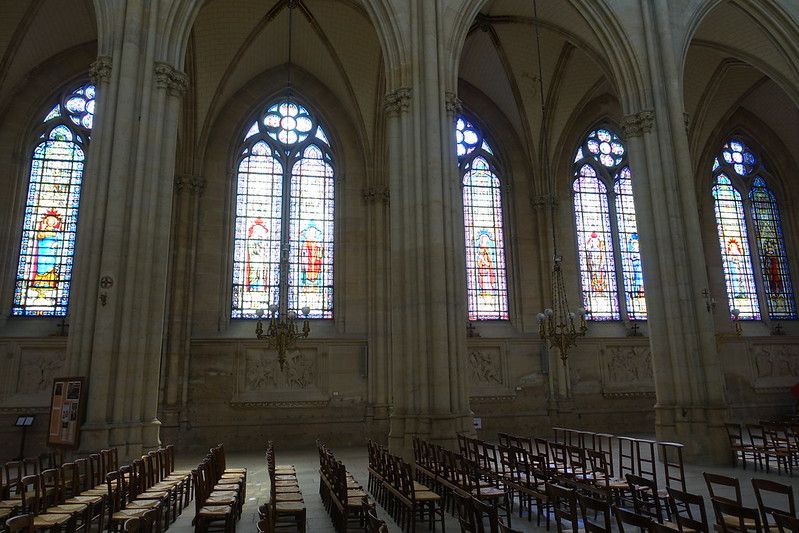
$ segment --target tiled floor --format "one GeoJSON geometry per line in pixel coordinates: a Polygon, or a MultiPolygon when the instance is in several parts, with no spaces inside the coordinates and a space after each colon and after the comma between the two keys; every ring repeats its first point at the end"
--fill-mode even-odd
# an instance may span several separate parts
{"type": "MultiPolygon", "coordinates": [[[[322,505],[319,493],[318,454],[314,448],[294,451],[276,449],[277,463],[282,464],[293,464],[296,468],[299,482],[307,507],[307,531],[313,533],[334,532],[330,518],[322,505]]],[[[268,485],[266,468],[262,452],[242,453],[228,452],[227,464],[231,467],[246,467],[248,471],[247,501],[237,529],[242,532],[255,532],[258,518],[258,507],[265,502],[268,495],[268,485]]],[[[703,467],[699,465],[686,465],[687,484],[689,491],[707,495],[702,472],[707,470],[740,478],[744,502],[755,507],[755,500],[750,481],[753,477],[764,477],[793,485],[795,491],[799,492],[799,468],[794,478],[748,470],[719,467],[703,467]]],[[[337,458],[343,461],[355,478],[365,486],[367,481],[367,466],[366,447],[334,449],[337,458]]],[[[191,525],[194,510],[193,503],[168,530],[174,533],[189,533],[194,530],[191,525]]],[[[542,532],[546,529],[535,527],[535,516],[532,523],[514,516],[513,527],[525,531],[542,532]]],[[[192,457],[189,452],[180,454],[179,469],[197,465],[203,454],[192,457]]],[[[388,522],[391,532],[400,531],[382,509],[378,508],[380,516],[388,522]]],[[[449,532],[461,531],[454,518],[448,517],[446,528],[449,532]]],[[[419,524],[418,531],[426,531],[426,525],[419,524]]],[[[709,515],[712,520],[712,509],[708,508],[709,515]]]]}

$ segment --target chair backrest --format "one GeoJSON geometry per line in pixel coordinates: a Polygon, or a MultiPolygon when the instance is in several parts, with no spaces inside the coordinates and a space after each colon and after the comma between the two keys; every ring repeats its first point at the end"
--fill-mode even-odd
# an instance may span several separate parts
{"type": "Polygon", "coordinates": [[[743,445],[743,436],[740,424],[736,423],[725,423],[725,429],[727,433],[728,439],[731,447],[738,447],[743,445]]]}
{"type": "Polygon", "coordinates": [[[656,442],[648,439],[633,439],[635,449],[636,467],[636,475],[653,480],[657,486],[657,467],[656,442]]]}
{"type": "Polygon", "coordinates": [[[610,510],[609,503],[605,500],[598,499],[588,495],[580,494],[578,498],[583,518],[584,528],[587,533],[611,533],[610,510]]]}
{"type": "Polygon", "coordinates": [[[678,525],[680,532],[688,530],[695,532],[708,533],[709,527],[703,496],[697,494],[693,494],[670,487],[667,490],[669,497],[668,501],[673,519],[678,525]]]}
{"type": "Polygon", "coordinates": [[[764,429],[762,425],[758,424],[747,424],[746,427],[749,438],[752,445],[763,449],[766,445],[766,438],[764,429]]]}
{"type": "Polygon", "coordinates": [[[773,515],[774,520],[780,533],[799,533],[799,519],[795,517],[784,515],[778,513],[773,515]]]}
{"type": "Polygon", "coordinates": [[[614,506],[613,510],[616,520],[618,529],[620,533],[625,533],[625,525],[630,527],[630,529],[637,528],[643,531],[650,531],[652,522],[650,518],[625,509],[614,506]]]}
{"type": "Polygon", "coordinates": [[[77,473],[77,490],[79,493],[92,487],[89,485],[91,478],[89,460],[86,458],[75,459],[75,465],[77,473]]]}
{"type": "Polygon", "coordinates": [[[752,484],[763,523],[768,530],[769,519],[769,515],[781,514],[796,517],[796,509],[792,486],[767,479],[752,479],[752,484]]]}
{"type": "Polygon", "coordinates": [[[627,437],[617,437],[618,447],[618,477],[624,479],[627,474],[639,474],[636,470],[636,463],[634,439],[627,437]]]}
{"type": "Polygon", "coordinates": [[[684,471],[683,452],[683,445],[679,443],[665,442],[659,442],[660,456],[664,469],[664,475],[665,483],[667,488],[673,487],[684,492],[687,490],[684,471]]]}
{"type": "Polygon", "coordinates": [[[555,520],[558,533],[568,530],[575,532],[579,530],[579,514],[577,506],[577,498],[575,490],[552,483],[546,485],[548,497],[552,503],[555,516],[555,520]],[[568,524],[564,527],[563,522],[568,524]]]}
{"type": "Polygon", "coordinates": [[[34,514],[22,514],[8,519],[5,524],[8,531],[8,533],[34,533],[34,529],[33,525],[34,521],[34,514]]]}
{"type": "Polygon", "coordinates": [[[472,507],[474,514],[476,529],[477,533],[498,533],[499,527],[498,511],[497,508],[482,501],[476,498],[472,497],[472,507]]]}
{"type": "Polygon", "coordinates": [[[62,464],[60,468],[61,490],[62,491],[61,496],[64,499],[70,498],[76,496],[81,492],[79,479],[79,475],[76,463],[68,462],[62,464]]]}
{"type": "Polygon", "coordinates": [[[724,498],[711,498],[715,516],[717,529],[724,533],[731,531],[738,533],[752,532],[757,533],[762,533],[762,529],[760,515],[758,509],[745,507],[737,503],[724,498]]]}
{"type": "Polygon", "coordinates": [[[61,501],[61,493],[62,491],[60,475],[60,470],[53,468],[49,468],[42,471],[40,475],[40,482],[43,496],[49,506],[61,501]]]}
{"type": "Polygon", "coordinates": [[[549,461],[549,444],[547,440],[540,438],[534,438],[535,454],[540,457],[544,458],[545,462],[548,463],[549,461]]]}
{"type": "Polygon", "coordinates": [[[711,498],[722,499],[735,503],[738,505],[742,505],[741,491],[738,479],[718,474],[704,472],[703,475],[711,498]]]}
{"type": "Polygon", "coordinates": [[[41,478],[37,475],[24,476],[19,482],[20,492],[22,500],[22,506],[23,512],[37,514],[41,511],[42,507],[41,488],[41,478]]]}
{"type": "Polygon", "coordinates": [[[647,516],[659,522],[663,522],[663,514],[657,486],[654,480],[644,477],[631,474],[626,474],[626,480],[630,488],[635,513],[647,516]]]}

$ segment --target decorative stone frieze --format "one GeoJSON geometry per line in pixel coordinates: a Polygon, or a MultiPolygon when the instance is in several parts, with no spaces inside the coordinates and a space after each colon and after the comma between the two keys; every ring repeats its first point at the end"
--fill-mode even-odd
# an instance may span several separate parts
{"type": "Polygon", "coordinates": [[[390,190],[388,186],[384,185],[380,186],[371,186],[363,189],[362,196],[365,202],[372,203],[380,201],[384,204],[388,204],[390,200],[390,190]]]}
{"type": "Polygon", "coordinates": [[[453,116],[457,115],[461,113],[463,109],[462,101],[459,99],[455,93],[447,91],[445,94],[445,108],[449,116],[453,116]]]}

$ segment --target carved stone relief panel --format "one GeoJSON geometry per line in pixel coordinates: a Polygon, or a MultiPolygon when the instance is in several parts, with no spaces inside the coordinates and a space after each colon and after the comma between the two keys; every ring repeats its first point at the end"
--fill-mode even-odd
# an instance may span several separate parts
{"type": "Polygon", "coordinates": [[[789,387],[799,382],[799,345],[786,343],[776,343],[772,344],[756,344],[750,346],[751,361],[753,368],[753,387],[757,389],[780,388],[789,387]]]}
{"type": "Polygon", "coordinates": [[[62,375],[64,371],[66,353],[63,341],[49,342],[33,343],[34,344],[11,342],[0,345],[0,396],[6,407],[40,407],[49,405],[50,397],[50,391],[54,378],[62,375]]]}
{"type": "Polygon", "coordinates": [[[638,345],[627,344],[623,345],[607,345],[602,349],[601,364],[603,376],[603,395],[612,396],[618,395],[622,396],[643,395],[653,394],[655,390],[651,351],[649,345],[638,345]]]}
{"type": "Polygon", "coordinates": [[[499,393],[506,393],[510,388],[507,377],[507,367],[506,354],[502,345],[492,345],[484,343],[472,345],[467,348],[466,368],[469,382],[470,396],[493,396],[499,393]]]}
{"type": "Polygon", "coordinates": [[[280,366],[277,353],[263,348],[240,345],[236,357],[237,376],[235,393],[231,401],[233,405],[265,406],[293,404],[302,405],[308,402],[317,403],[326,401],[327,397],[320,386],[320,364],[323,356],[316,347],[305,347],[287,352],[283,367],[280,366]]]}

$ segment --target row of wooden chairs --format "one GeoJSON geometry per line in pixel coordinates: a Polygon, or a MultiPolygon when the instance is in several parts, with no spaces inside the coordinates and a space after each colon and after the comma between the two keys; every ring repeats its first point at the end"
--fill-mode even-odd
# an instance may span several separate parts
{"type": "Polygon", "coordinates": [[[415,531],[417,521],[426,521],[430,529],[435,530],[435,522],[439,521],[443,533],[445,518],[442,497],[423,484],[415,480],[412,466],[401,458],[391,454],[381,445],[369,439],[368,444],[368,489],[404,531],[415,531]]]}
{"type": "Polygon", "coordinates": [[[506,522],[510,527],[512,511],[510,493],[501,478],[464,454],[456,453],[418,438],[413,439],[413,448],[417,481],[426,485],[443,498],[444,509],[454,515],[456,508],[456,497],[458,493],[470,495],[490,505],[503,513],[506,522]]]}
{"type": "Polygon", "coordinates": [[[305,503],[298,482],[296,470],[293,465],[276,465],[273,442],[269,441],[267,445],[265,455],[270,484],[270,498],[259,509],[258,533],[273,533],[279,528],[289,527],[295,528],[302,533],[306,531],[306,520],[307,516],[305,503]]]}
{"type": "Polygon", "coordinates": [[[210,450],[197,469],[190,470],[195,487],[195,515],[192,523],[196,533],[206,532],[212,529],[220,529],[226,533],[231,533],[235,531],[237,521],[241,518],[242,510],[246,497],[247,470],[243,468],[227,468],[223,445],[220,444],[210,450]]]}
{"type": "Polygon", "coordinates": [[[774,465],[778,474],[786,473],[793,476],[793,466],[799,466],[799,424],[790,424],[775,422],[762,422],[757,424],[752,423],[746,424],[743,429],[739,423],[726,423],[725,427],[730,445],[733,466],[737,466],[739,460],[745,469],[750,462],[756,470],[764,470],[769,473],[774,465]]]}
{"type": "Polygon", "coordinates": [[[365,527],[367,510],[375,505],[369,500],[366,492],[348,471],[343,463],[337,459],[331,450],[321,442],[317,442],[320,464],[320,481],[319,492],[325,507],[331,517],[336,532],[346,532],[352,524],[361,529],[365,527]]]}

